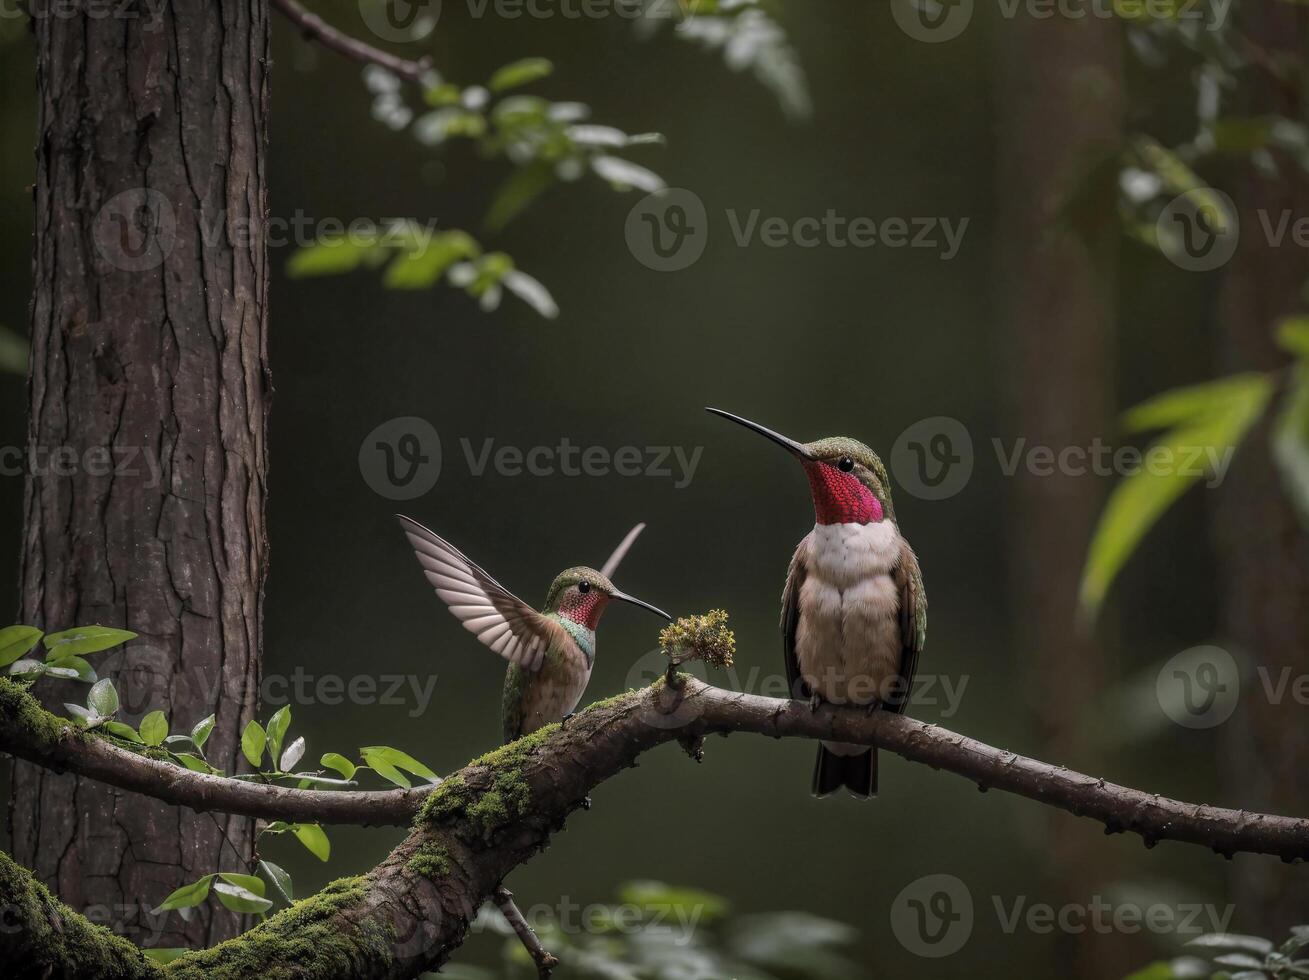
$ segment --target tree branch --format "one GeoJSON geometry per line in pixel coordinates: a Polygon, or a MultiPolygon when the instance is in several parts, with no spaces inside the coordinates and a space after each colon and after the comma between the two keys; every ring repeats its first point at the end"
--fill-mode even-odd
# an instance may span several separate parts
{"type": "MultiPolygon", "coordinates": [[[[403,980],[439,967],[462,942],[477,908],[495,893],[511,870],[533,857],[596,786],[633,764],[641,754],[663,743],[737,731],[777,737],[804,737],[873,744],[926,764],[956,772],[986,787],[1010,791],[1105,823],[1108,830],[1138,832],[1149,845],[1165,838],[1203,845],[1225,854],[1244,851],[1277,855],[1288,861],[1309,857],[1309,821],[1182,803],[1028,759],[900,715],[836,708],[727,692],[684,676],[590,706],[563,727],[553,725],[471,762],[428,794],[416,816],[410,834],[380,865],[359,878],[343,880],[267,920],[240,938],[182,957],[167,970],[174,980],[227,975],[283,975],[291,962],[300,976],[362,975],[403,980]]],[[[0,963],[5,959],[6,936],[0,934],[0,963]]]]}
{"type": "Polygon", "coordinates": [[[538,937],[513,900],[513,893],[502,885],[493,893],[493,899],[512,928],[537,967],[539,980],[550,980],[553,970],[559,963],[559,959],[545,949],[538,937]]]}
{"type": "MultiPolygon", "coordinates": [[[[997,788],[1102,822],[1109,833],[1130,831],[1141,835],[1148,847],[1166,839],[1201,845],[1227,856],[1240,852],[1268,854],[1290,861],[1309,859],[1309,820],[1187,803],[1148,793],[999,749],[936,726],[901,715],[824,706],[814,713],[806,704],[725,691],[688,679],[676,690],[662,681],[649,691],[663,699],[674,698],[677,706],[650,722],[661,736],[649,745],[714,733],[749,732],[776,737],[799,737],[875,745],[911,760],[964,776],[985,789],[997,788]]],[[[430,791],[425,789],[364,792],[300,790],[195,773],[172,764],[153,760],[83,731],[45,711],[15,683],[0,680],[0,750],[58,771],[69,771],[197,810],[214,810],[270,819],[360,825],[408,825],[430,791]]]]}
{"type": "Polygon", "coordinates": [[[432,58],[426,55],[416,60],[404,59],[374,47],[331,26],[321,18],[293,0],[271,0],[273,6],[299,28],[304,36],[315,41],[345,57],[360,63],[378,65],[413,83],[426,87],[426,80],[433,67],[432,58]]]}

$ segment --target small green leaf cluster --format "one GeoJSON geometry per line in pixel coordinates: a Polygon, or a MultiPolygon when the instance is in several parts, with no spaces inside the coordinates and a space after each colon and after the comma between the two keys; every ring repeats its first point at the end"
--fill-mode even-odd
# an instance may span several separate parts
{"type": "Polygon", "coordinates": [[[0,629],[0,665],[3,674],[18,679],[33,681],[45,676],[94,684],[98,679],[96,671],[84,657],[108,650],[138,637],[134,632],[95,625],[76,628],[48,635],[35,627],[16,625],[0,629]],[[46,656],[39,660],[29,655],[43,641],[46,656]]]}

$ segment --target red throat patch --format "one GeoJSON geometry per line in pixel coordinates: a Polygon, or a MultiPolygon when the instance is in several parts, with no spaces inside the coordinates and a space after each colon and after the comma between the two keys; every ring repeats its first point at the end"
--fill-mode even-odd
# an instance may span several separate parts
{"type": "Polygon", "coordinates": [[[597,628],[600,617],[611,598],[593,587],[583,595],[574,589],[568,592],[559,608],[559,613],[566,618],[593,631],[597,628]]]}
{"type": "Polygon", "coordinates": [[[806,461],[803,465],[810,481],[817,523],[827,525],[848,523],[867,524],[879,522],[883,519],[884,513],[881,503],[867,487],[855,476],[826,463],[806,461]]]}

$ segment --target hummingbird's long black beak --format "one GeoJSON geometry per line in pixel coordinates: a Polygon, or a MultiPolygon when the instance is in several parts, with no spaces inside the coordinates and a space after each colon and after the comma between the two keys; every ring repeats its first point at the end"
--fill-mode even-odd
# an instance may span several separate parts
{"type": "Polygon", "coordinates": [[[644,601],[615,589],[612,595],[612,598],[626,602],[647,610],[671,622],[673,618],[667,613],[655,606],[644,601]]]}
{"type": "Polygon", "coordinates": [[[760,424],[725,411],[710,407],[706,407],[706,411],[734,422],[763,436],[778,445],[784,448],[801,460],[812,460],[814,457],[804,445],[760,424]]]}

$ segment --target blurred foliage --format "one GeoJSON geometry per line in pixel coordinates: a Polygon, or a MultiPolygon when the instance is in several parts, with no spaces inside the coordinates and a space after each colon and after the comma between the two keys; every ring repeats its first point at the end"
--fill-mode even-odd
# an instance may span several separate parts
{"type": "Polygon", "coordinates": [[[1181,957],[1171,961],[1154,963],[1130,975],[1126,980],[1239,980],[1292,980],[1296,978],[1309,978],[1309,959],[1300,958],[1300,952],[1309,946],[1309,926],[1292,927],[1290,936],[1279,945],[1260,937],[1226,933],[1206,934],[1191,941],[1188,946],[1195,948],[1197,955],[1181,957]]]}
{"type": "MultiPolygon", "coordinates": [[[[1243,158],[1268,178],[1302,178],[1309,169],[1309,127],[1304,120],[1275,115],[1241,115],[1241,90],[1255,72],[1270,75],[1281,85],[1298,89],[1305,74],[1305,56],[1267,51],[1242,32],[1227,2],[1175,3],[1171,9],[1121,0],[1114,7],[1126,22],[1131,50],[1147,75],[1183,56],[1194,59],[1194,131],[1190,138],[1170,147],[1145,132],[1132,135],[1120,158],[1118,212],[1126,234],[1139,243],[1167,254],[1179,255],[1181,229],[1163,217],[1179,199],[1206,218],[1210,234],[1225,235],[1236,221],[1228,197],[1207,184],[1198,173],[1232,158],[1243,158]]],[[[1287,491],[1309,525],[1309,318],[1295,318],[1282,324],[1268,324],[1291,359],[1285,372],[1243,375],[1163,393],[1128,413],[1123,420],[1128,431],[1165,430],[1149,449],[1188,455],[1195,450],[1223,455],[1233,452],[1274,404],[1276,409],[1272,448],[1287,491]]],[[[1186,489],[1213,472],[1209,467],[1157,472],[1142,468],[1124,477],[1111,494],[1088,550],[1080,592],[1081,611],[1090,619],[1097,614],[1116,575],[1158,519],[1186,489]]]]}
{"type": "Polygon", "coordinates": [[[26,375],[28,362],[28,345],[25,339],[7,328],[0,327],[0,371],[9,372],[22,375],[26,375]]]}
{"type": "MultiPolygon", "coordinates": [[[[391,130],[407,130],[420,144],[436,148],[461,139],[474,143],[486,161],[506,159],[514,168],[492,198],[484,219],[485,231],[497,234],[555,184],[574,182],[591,173],[618,191],[660,192],[667,186],[658,174],[621,154],[664,141],[659,133],[629,134],[617,127],[590,122],[591,107],[580,101],[555,101],[515,91],[550,77],[555,66],[545,57],[529,57],[503,65],[483,84],[459,86],[432,69],[417,96],[399,76],[373,64],[363,70],[364,83],[373,96],[372,116],[391,130]]],[[[549,319],[559,311],[546,286],[518,269],[504,252],[483,253],[482,247],[467,231],[445,230],[428,243],[411,222],[396,235],[323,238],[293,254],[288,269],[291,276],[331,275],[387,265],[384,286],[397,289],[426,289],[444,281],[473,297],[486,312],[497,308],[506,290],[549,319]]],[[[639,35],[648,37],[670,22],[676,36],[721,52],[731,70],[749,71],[775,94],[784,113],[793,120],[807,117],[812,109],[803,71],[783,29],[760,0],[614,0],[635,19],[639,35]]]]}
{"type": "MultiPolygon", "coordinates": [[[[528,916],[545,948],[561,959],[558,974],[604,980],[843,980],[858,977],[862,971],[842,952],[858,935],[851,926],[798,911],[734,916],[726,900],[708,892],[643,880],[622,887],[617,904],[585,908],[584,927],[528,916]]],[[[425,974],[426,980],[489,980],[535,976],[535,966],[499,910],[487,904],[481,911],[472,929],[487,929],[504,936],[504,968],[499,972],[452,962],[438,974],[425,974]]]]}

